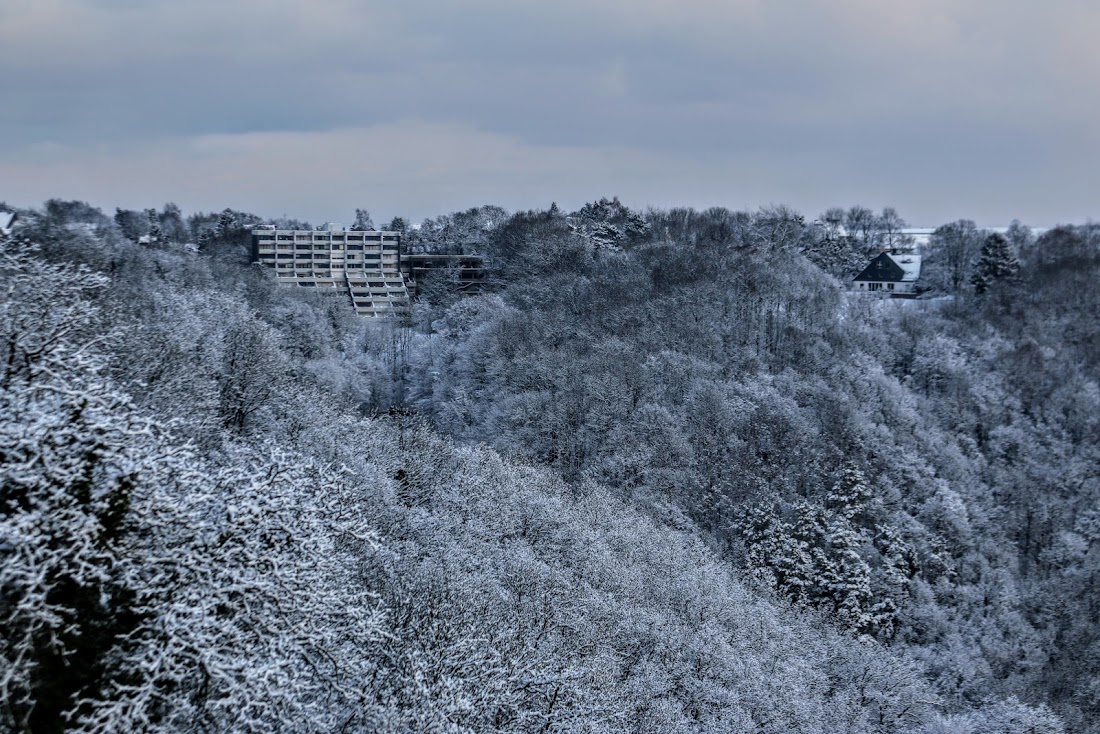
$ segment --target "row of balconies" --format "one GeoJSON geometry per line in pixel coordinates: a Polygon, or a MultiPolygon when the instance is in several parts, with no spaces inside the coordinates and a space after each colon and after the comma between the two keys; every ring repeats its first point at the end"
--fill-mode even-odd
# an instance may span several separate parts
{"type": "MultiPolygon", "coordinates": [[[[312,243],[299,243],[295,244],[281,244],[275,245],[276,249],[282,251],[296,250],[301,251],[326,252],[358,251],[379,252],[396,252],[397,248],[386,245],[382,246],[371,244],[326,245],[318,246],[312,243]]],[[[258,249],[262,252],[272,252],[270,242],[266,247],[262,246],[258,249]]]]}
{"type": "Polygon", "coordinates": [[[411,310],[406,306],[395,306],[362,301],[353,301],[356,311],[358,315],[374,317],[379,316],[394,316],[407,317],[411,310]]]}
{"type": "Polygon", "coordinates": [[[326,253],[261,253],[258,262],[265,263],[288,260],[301,261],[319,261],[369,263],[392,267],[396,273],[398,266],[397,258],[367,254],[363,255],[350,255],[334,257],[326,253]]]}
{"type": "Polygon", "coordinates": [[[327,236],[316,237],[321,244],[309,241],[291,243],[283,238],[288,236],[279,235],[282,244],[269,237],[258,237],[257,249],[260,263],[273,269],[279,282],[304,287],[327,289],[348,294],[357,314],[366,317],[394,317],[407,319],[410,315],[409,294],[404,278],[398,272],[397,238],[382,245],[368,240],[364,245],[351,245],[345,250],[343,244],[329,244],[327,236]],[[356,275],[360,279],[349,280],[356,275]]]}
{"type": "Polygon", "coordinates": [[[322,253],[355,252],[363,252],[375,254],[398,255],[397,247],[381,246],[383,247],[357,245],[317,247],[312,244],[280,244],[266,243],[257,246],[257,254],[270,254],[274,252],[288,252],[292,251],[322,253]]]}
{"type": "Polygon", "coordinates": [[[311,265],[296,263],[277,263],[275,267],[277,277],[282,278],[309,277],[330,277],[334,273],[342,275],[346,273],[348,277],[381,276],[381,280],[375,281],[353,281],[352,288],[400,288],[404,293],[405,285],[404,280],[386,277],[393,274],[384,271],[350,267],[346,268],[339,264],[319,264],[315,263],[311,265]]]}
{"type": "Polygon", "coordinates": [[[290,270],[305,270],[321,268],[328,269],[338,269],[352,271],[357,274],[377,273],[381,275],[396,275],[398,271],[391,263],[382,263],[370,261],[310,260],[305,259],[287,260],[278,260],[262,258],[259,263],[274,268],[280,272],[290,270]]]}
{"type": "Polygon", "coordinates": [[[316,268],[300,268],[296,269],[286,268],[281,268],[276,270],[276,277],[281,281],[285,281],[304,278],[321,277],[345,277],[348,273],[344,270],[338,269],[316,268]]]}
{"type": "Polygon", "coordinates": [[[397,241],[397,236],[365,235],[357,235],[299,234],[295,235],[283,234],[274,235],[264,234],[256,236],[256,241],[262,243],[271,242],[307,242],[311,241],[316,242],[384,242],[397,241]]]}
{"type": "Polygon", "coordinates": [[[397,290],[379,290],[357,289],[351,289],[352,294],[356,296],[389,297],[407,298],[407,291],[403,289],[397,290]]]}
{"type": "Polygon", "coordinates": [[[396,258],[388,256],[369,253],[363,254],[346,254],[341,253],[335,256],[331,253],[305,252],[292,252],[266,253],[260,252],[257,261],[261,263],[267,263],[286,260],[305,261],[317,261],[322,260],[336,262],[367,262],[391,265],[396,269],[398,262],[396,258]]]}
{"type": "Polygon", "coordinates": [[[316,232],[277,232],[266,230],[253,234],[258,242],[287,241],[347,242],[398,242],[399,236],[395,233],[338,233],[316,232]]]}

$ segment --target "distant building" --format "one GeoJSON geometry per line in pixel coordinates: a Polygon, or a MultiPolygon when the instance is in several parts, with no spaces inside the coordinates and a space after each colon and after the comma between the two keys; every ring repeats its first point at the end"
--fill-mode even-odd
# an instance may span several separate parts
{"type": "MultiPolygon", "coordinates": [[[[907,228],[899,231],[901,236],[910,240],[913,247],[920,248],[926,247],[930,245],[937,228],[907,228]]],[[[991,227],[979,227],[984,233],[999,233],[1003,235],[1009,232],[1009,226],[995,226],[991,227]]],[[[1034,237],[1038,237],[1045,233],[1049,229],[1042,227],[1028,227],[1034,237]]]]}
{"type": "Polygon", "coordinates": [[[252,260],[273,269],[279,282],[284,284],[334,291],[348,295],[356,312],[362,316],[407,318],[409,314],[409,292],[400,267],[400,233],[392,231],[347,231],[338,225],[331,224],[322,230],[280,230],[268,227],[259,227],[252,230],[252,260]]]}
{"type": "Polygon", "coordinates": [[[883,252],[872,260],[853,280],[853,290],[865,293],[876,293],[893,297],[912,297],[916,295],[915,286],[920,276],[921,264],[921,256],[910,253],[891,253],[883,252]]]}
{"type": "Polygon", "coordinates": [[[0,237],[6,237],[10,235],[18,218],[18,214],[14,212],[6,212],[0,211],[0,237]]]}

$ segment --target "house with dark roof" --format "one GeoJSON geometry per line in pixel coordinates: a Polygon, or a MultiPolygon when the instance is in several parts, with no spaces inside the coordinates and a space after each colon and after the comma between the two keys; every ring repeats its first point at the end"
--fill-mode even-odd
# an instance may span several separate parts
{"type": "Polygon", "coordinates": [[[916,284],[920,277],[921,257],[911,253],[883,252],[872,260],[853,280],[853,290],[864,293],[875,293],[879,295],[894,297],[916,297],[916,284]]]}

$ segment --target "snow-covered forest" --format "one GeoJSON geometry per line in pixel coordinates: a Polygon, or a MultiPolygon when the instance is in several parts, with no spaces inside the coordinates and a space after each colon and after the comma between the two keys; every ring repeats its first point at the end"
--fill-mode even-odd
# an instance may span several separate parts
{"type": "Polygon", "coordinates": [[[186,216],[178,208],[104,213],[84,203],[53,200],[20,216],[0,250],[0,727],[15,732],[677,732],[1007,734],[1100,733],[1100,227],[1065,225],[1036,236],[1019,224],[992,238],[964,219],[941,226],[924,252],[925,297],[907,301],[852,297],[846,283],[871,255],[897,244],[904,224],[894,210],[830,210],[812,222],[787,208],[637,211],[605,198],[575,212],[478,209],[436,217],[413,229],[394,219],[410,251],[487,254],[489,288],[463,297],[440,271],[406,324],[355,317],[347,300],[277,285],[271,271],[249,263],[249,228],[261,218],[232,210],[186,216]]]}

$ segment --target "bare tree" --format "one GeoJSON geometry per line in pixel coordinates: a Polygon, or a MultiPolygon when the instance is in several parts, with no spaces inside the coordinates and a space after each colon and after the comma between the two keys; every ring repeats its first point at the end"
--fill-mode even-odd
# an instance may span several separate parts
{"type": "Polygon", "coordinates": [[[954,222],[940,226],[932,235],[930,246],[933,257],[940,262],[943,268],[947,287],[954,293],[960,292],[967,281],[975,258],[978,253],[982,239],[982,234],[973,221],[961,219],[954,222]]]}

